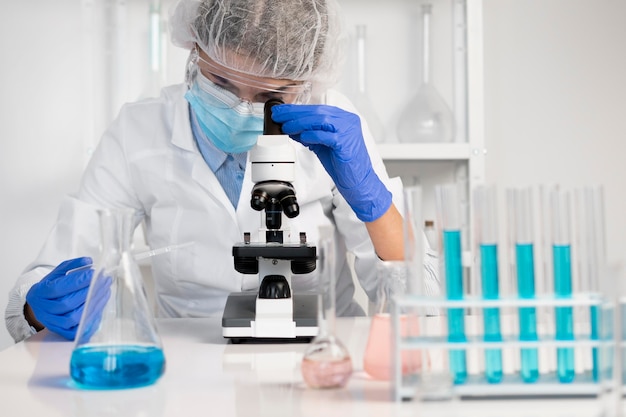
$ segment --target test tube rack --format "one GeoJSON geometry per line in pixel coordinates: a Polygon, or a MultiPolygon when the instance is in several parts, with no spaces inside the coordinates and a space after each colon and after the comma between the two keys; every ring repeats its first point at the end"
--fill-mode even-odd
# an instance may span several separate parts
{"type": "MultiPolygon", "coordinates": [[[[594,350],[601,355],[595,375],[588,369],[576,373],[571,382],[560,382],[554,370],[540,373],[535,382],[524,382],[518,371],[504,374],[499,383],[488,383],[484,375],[471,373],[463,383],[453,384],[450,376],[450,395],[459,398],[478,398],[576,396],[599,397],[614,382],[611,369],[614,363],[612,347],[617,345],[614,337],[615,321],[612,317],[612,304],[598,294],[575,294],[567,298],[539,296],[532,299],[516,298],[483,299],[478,297],[466,297],[461,300],[405,295],[395,298],[392,308],[393,360],[393,395],[396,401],[412,400],[419,395],[420,385],[424,379],[430,352],[437,352],[445,358],[450,350],[478,351],[483,352],[487,349],[499,349],[519,352],[523,348],[553,349],[562,348],[573,348],[588,355],[594,350]],[[447,309],[464,309],[466,321],[470,318],[469,312],[479,315],[483,308],[508,309],[512,311],[525,307],[533,307],[549,311],[558,307],[589,308],[596,305],[601,312],[599,322],[599,336],[593,339],[589,330],[575,332],[573,340],[557,340],[554,334],[541,333],[534,341],[520,340],[519,334],[504,333],[501,341],[485,341],[481,334],[468,335],[464,342],[450,342],[446,333],[445,319],[447,309]],[[417,335],[403,335],[400,326],[400,319],[403,314],[416,314],[420,320],[440,320],[436,334],[423,334],[420,330],[417,335]],[[403,375],[401,354],[406,351],[420,351],[423,359],[421,368],[413,373],[403,375]],[[438,316],[425,316],[426,311],[440,311],[438,316]]],[[[621,336],[622,352],[626,352],[626,343],[621,336]]],[[[450,373],[450,369],[442,369],[444,373],[450,373]]]]}
{"type": "MultiPolygon", "coordinates": [[[[616,348],[613,363],[615,369],[621,370],[621,372],[616,372],[615,378],[616,384],[620,384],[622,396],[626,397],[626,296],[619,295],[617,303],[619,306],[619,314],[615,314],[611,324],[612,324],[614,331],[614,339],[616,348]]],[[[621,292],[618,286],[617,293],[621,292]]]]}

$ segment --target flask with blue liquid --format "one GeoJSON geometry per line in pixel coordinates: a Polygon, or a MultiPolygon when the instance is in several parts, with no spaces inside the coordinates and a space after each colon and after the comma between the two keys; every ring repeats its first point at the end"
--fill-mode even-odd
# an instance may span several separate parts
{"type": "Polygon", "coordinates": [[[93,276],[76,336],[75,343],[70,362],[70,375],[79,387],[91,389],[117,389],[137,387],[154,384],[165,371],[165,359],[161,343],[146,296],[140,270],[130,250],[130,244],[134,222],[134,211],[130,209],[104,209],[99,212],[100,222],[101,254],[94,266],[93,276]]]}

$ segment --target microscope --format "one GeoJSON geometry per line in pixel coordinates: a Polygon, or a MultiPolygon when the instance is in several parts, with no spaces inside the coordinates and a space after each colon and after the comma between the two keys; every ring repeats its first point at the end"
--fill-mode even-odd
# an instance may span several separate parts
{"type": "Polygon", "coordinates": [[[288,235],[282,227],[282,215],[292,219],[300,213],[293,182],[295,178],[295,150],[291,140],[271,118],[271,108],[283,101],[272,99],[264,104],[264,130],[249,155],[251,163],[251,177],[254,184],[251,194],[251,207],[265,216],[265,229],[259,235],[259,242],[252,241],[250,232],[244,232],[243,242],[233,246],[234,269],[242,274],[259,274],[259,291],[248,291],[230,294],[227,299],[222,319],[223,336],[235,343],[252,340],[277,340],[308,341],[318,334],[317,319],[317,295],[313,293],[293,293],[291,282],[292,275],[311,273],[316,269],[316,247],[307,243],[305,232],[299,233],[299,240],[295,242],[284,241],[288,235]]]}

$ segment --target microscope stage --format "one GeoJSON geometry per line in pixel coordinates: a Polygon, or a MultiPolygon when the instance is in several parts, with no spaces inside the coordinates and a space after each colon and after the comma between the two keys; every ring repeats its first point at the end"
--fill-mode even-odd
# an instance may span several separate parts
{"type": "MultiPolygon", "coordinates": [[[[222,320],[223,337],[230,338],[235,343],[244,340],[250,341],[255,340],[261,341],[265,339],[278,339],[294,341],[293,337],[285,339],[280,337],[270,338],[258,338],[254,336],[252,323],[255,319],[257,291],[251,292],[231,293],[228,298],[225,307],[222,320]]],[[[317,319],[317,294],[307,293],[295,293],[293,297],[293,319],[296,325],[296,334],[295,341],[307,342],[318,334],[317,319]]]]}

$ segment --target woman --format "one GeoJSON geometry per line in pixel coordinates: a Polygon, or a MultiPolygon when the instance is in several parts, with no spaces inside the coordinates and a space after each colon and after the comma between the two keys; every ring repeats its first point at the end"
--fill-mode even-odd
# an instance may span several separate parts
{"type": "MultiPolygon", "coordinates": [[[[98,254],[99,235],[96,209],[104,207],[131,207],[137,211],[136,222],[145,224],[145,238],[151,249],[195,241],[194,245],[152,259],[157,315],[165,317],[204,317],[221,315],[228,293],[258,288],[258,277],[238,273],[233,269],[232,246],[242,240],[242,232],[259,230],[260,214],[249,207],[251,182],[248,155],[263,127],[262,110],[264,101],[275,97],[288,104],[272,107],[272,117],[295,142],[297,171],[294,183],[301,213],[286,224],[294,237],[305,231],[309,242],[316,244],[319,226],[332,226],[337,244],[337,307],[339,315],[364,314],[353,299],[354,288],[346,253],[354,254],[356,275],[370,299],[375,297],[376,262],[403,258],[402,218],[393,202],[391,187],[397,195],[401,185],[390,180],[369,132],[363,127],[349,100],[329,88],[337,78],[341,53],[337,6],[333,0],[305,0],[298,2],[246,0],[182,0],[176,7],[170,20],[173,42],[190,50],[185,83],[164,88],[160,97],[126,105],[103,136],[83,176],[78,192],[62,201],[57,222],[35,261],[28,266],[11,291],[5,317],[9,331],[17,342],[44,327],[72,340],[81,316],[92,269],[72,270],[90,264],[98,254]]],[[[314,287],[314,272],[292,279],[296,290],[314,287]]]]}

